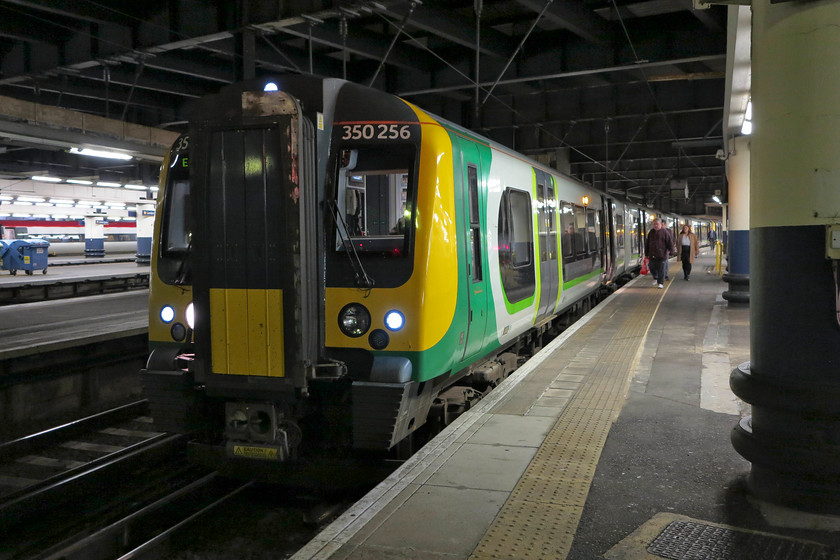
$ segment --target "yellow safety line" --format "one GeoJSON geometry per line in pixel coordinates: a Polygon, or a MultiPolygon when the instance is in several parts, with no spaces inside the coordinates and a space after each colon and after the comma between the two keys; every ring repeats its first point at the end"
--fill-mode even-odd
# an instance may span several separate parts
{"type": "MultiPolygon", "coordinates": [[[[571,547],[601,452],[610,428],[624,404],[633,374],[639,362],[647,333],[665,293],[642,283],[627,290],[619,304],[625,305],[612,313],[601,313],[602,320],[596,332],[591,327],[577,332],[557,352],[567,351],[567,346],[580,346],[580,351],[559,374],[573,367],[578,373],[581,366],[586,365],[592,369],[557,421],[482,540],[471,555],[471,560],[505,559],[520,560],[566,558],[571,547]],[[636,298],[635,302],[628,304],[626,298],[636,298]]],[[[551,367],[546,362],[539,367],[551,367]]]]}

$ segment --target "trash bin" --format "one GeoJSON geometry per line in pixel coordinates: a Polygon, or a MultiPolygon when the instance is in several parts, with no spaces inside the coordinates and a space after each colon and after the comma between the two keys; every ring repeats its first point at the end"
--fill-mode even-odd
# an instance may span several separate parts
{"type": "Polygon", "coordinates": [[[27,240],[0,241],[0,269],[9,271],[11,275],[16,275],[17,270],[24,270],[26,274],[32,275],[34,270],[41,270],[44,275],[47,271],[49,242],[42,239],[31,239],[27,240]]]}

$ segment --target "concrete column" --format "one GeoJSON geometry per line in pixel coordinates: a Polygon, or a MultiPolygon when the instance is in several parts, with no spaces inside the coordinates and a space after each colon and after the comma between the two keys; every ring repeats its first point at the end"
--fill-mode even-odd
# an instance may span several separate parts
{"type": "Polygon", "coordinates": [[[750,277],[749,272],[750,260],[749,243],[750,215],[750,144],[748,136],[739,136],[732,140],[729,148],[730,154],[727,167],[729,216],[730,222],[727,249],[728,272],[723,275],[723,280],[729,284],[729,288],[721,296],[730,303],[750,303],[749,288],[750,277]]]}
{"type": "Polygon", "coordinates": [[[751,138],[750,266],[751,361],[734,370],[730,380],[734,393],[752,405],[752,416],[741,421],[731,434],[734,449],[752,463],[748,486],[758,499],[817,513],[840,514],[840,328],[838,324],[834,262],[826,258],[826,225],[840,222],[840,67],[840,3],[828,1],[773,3],[769,0],[753,0],[752,73],[753,131],[751,138]]]}
{"type": "Polygon", "coordinates": [[[104,236],[104,225],[106,218],[104,215],[93,215],[85,217],[85,257],[105,257],[104,236]]]}
{"type": "Polygon", "coordinates": [[[150,264],[151,260],[151,252],[154,224],[155,208],[154,204],[137,204],[136,209],[137,247],[136,260],[136,264],[141,265],[150,264]]]}

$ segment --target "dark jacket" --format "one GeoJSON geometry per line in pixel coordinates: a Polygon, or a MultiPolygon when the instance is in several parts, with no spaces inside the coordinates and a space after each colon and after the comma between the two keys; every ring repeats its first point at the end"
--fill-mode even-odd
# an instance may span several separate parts
{"type": "Polygon", "coordinates": [[[651,229],[646,237],[645,244],[645,252],[646,256],[663,260],[667,260],[675,251],[674,239],[670,230],[663,226],[660,230],[651,229]]]}

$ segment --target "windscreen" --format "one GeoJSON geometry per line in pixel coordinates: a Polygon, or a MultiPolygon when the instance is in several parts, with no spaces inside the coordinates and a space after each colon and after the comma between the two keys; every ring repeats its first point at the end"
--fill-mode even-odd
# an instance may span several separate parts
{"type": "Polygon", "coordinates": [[[367,145],[354,148],[345,148],[340,153],[336,181],[335,217],[336,227],[334,246],[336,251],[354,250],[360,254],[372,253],[397,257],[410,255],[416,215],[414,209],[414,145],[385,145],[367,145]]]}
{"type": "MultiPolygon", "coordinates": [[[[162,190],[163,195],[162,208],[163,212],[159,243],[158,274],[164,282],[181,284],[188,283],[188,273],[187,260],[191,244],[191,213],[189,167],[189,159],[185,150],[179,151],[176,143],[166,175],[166,184],[162,190]]],[[[178,140],[186,145],[186,136],[178,140]]]]}

